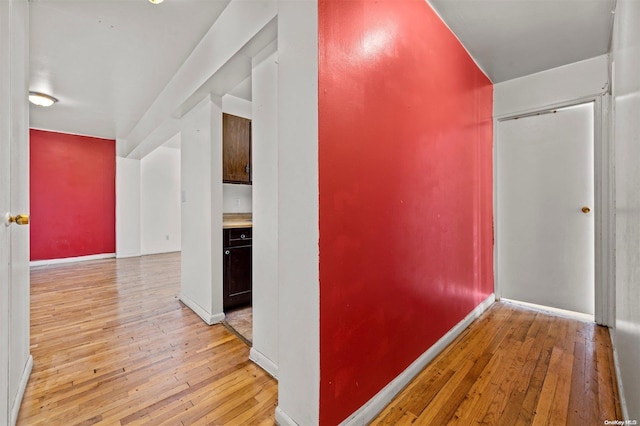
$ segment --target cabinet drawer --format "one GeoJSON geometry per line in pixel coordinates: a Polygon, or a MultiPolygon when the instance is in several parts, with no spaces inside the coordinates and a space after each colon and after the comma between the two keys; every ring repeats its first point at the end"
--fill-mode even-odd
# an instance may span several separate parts
{"type": "Polygon", "coordinates": [[[252,228],[232,228],[225,230],[225,240],[224,242],[227,247],[244,246],[252,244],[252,228]]]}

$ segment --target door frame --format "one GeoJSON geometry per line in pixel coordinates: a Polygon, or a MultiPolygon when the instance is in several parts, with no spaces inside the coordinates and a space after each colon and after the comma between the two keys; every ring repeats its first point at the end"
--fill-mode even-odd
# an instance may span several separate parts
{"type": "Polygon", "coordinates": [[[29,228],[8,222],[8,214],[29,213],[29,105],[27,100],[29,71],[29,25],[29,2],[25,0],[4,0],[0,6],[1,35],[0,54],[3,60],[0,66],[0,85],[6,95],[0,101],[0,144],[3,155],[3,168],[1,182],[6,188],[0,189],[3,194],[0,209],[0,249],[4,251],[0,258],[3,263],[0,267],[0,310],[0,346],[0,399],[0,424],[15,425],[34,360],[30,354],[29,310],[29,228]]]}
{"type": "Polygon", "coordinates": [[[594,229],[595,253],[594,257],[595,275],[595,295],[594,317],[595,323],[611,327],[614,325],[615,311],[614,263],[613,240],[615,227],[614,202],[614,178],[611,163],[613,156],[610,131],[611,95],[605,93],[533,108],[516,113],[493,116],[493,174],[494,242],[494,289],[496,300],[501,300],[501,287],[499,271],[500,261],[498,257],[498,241],[499,229],[497,197],[499,184],[497,181],[498,151],[500,144],[498,136],[498,125],[504,121],[551,112],[552,110],[590,103],[594,104],[594,208],[595,218],[594,229]]]}

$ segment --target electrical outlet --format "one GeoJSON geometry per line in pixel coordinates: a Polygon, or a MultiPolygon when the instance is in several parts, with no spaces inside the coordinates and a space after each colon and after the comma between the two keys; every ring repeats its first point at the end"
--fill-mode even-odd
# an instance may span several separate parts
{"type": "Polygon", "coordinates": [[[240,207],[240,198],[235,198],[235,207],[240,207]]]}

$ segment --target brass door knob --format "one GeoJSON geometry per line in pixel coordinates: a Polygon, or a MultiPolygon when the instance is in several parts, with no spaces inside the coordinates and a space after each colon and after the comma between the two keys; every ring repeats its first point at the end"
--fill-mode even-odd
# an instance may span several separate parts
{"type": "Polygon", "coordinates": [[[587,214],[592,210],[589,207],[585,206],[584,205],[581,209],[582,212],[586,214],[587,214]]]}
{"type": "Polygon", "coordinates": [[[29,224],[29,215],[25,214],[19,214],[15,216],[9,216],[9,223],[15,223],[18,225],[25,225],[29,224]]]}

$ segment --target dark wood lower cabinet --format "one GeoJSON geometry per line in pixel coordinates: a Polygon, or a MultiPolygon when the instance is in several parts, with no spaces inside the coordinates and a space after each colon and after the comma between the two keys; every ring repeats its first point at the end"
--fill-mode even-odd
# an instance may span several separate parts
{"type": "Polygon", "coordinates": [[[251,304],[252,300],[252,247],[251,228],[237,228],[233,229],[225,229],[223,233],[224,239],[224,243],[223,254],[224,258],[223,283],[223,305],[224,311],[251,304]]]}

